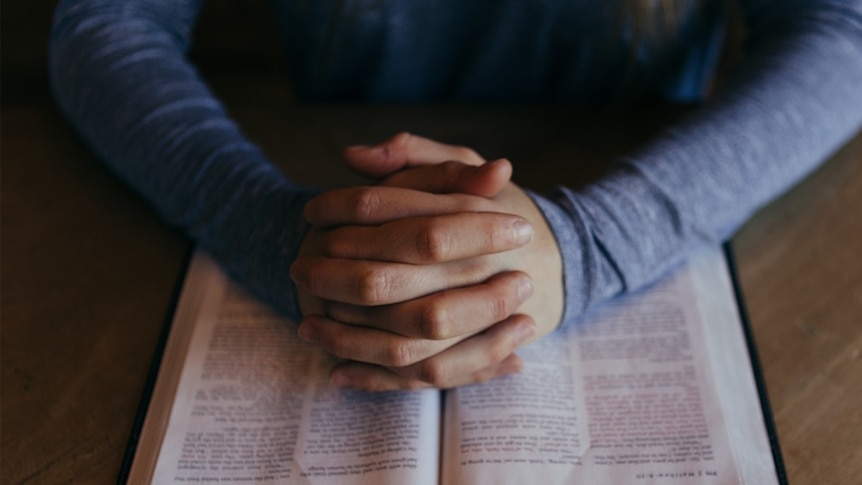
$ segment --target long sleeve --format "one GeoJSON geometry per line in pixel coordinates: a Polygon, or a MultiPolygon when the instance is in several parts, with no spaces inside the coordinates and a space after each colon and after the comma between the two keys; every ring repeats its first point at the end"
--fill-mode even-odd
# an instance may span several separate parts
{"type": "Polygon", "coordinates": [[[101,159],[149,201],[167,222],[182,229],[221,263],[230,274],[254,292],[292,317],[299,316],[294,289],[287,273],[306,229],[300,212],[312,194],[291,184],[265,157],[258,148],[246,140],[199,77],[185,56],[201,1],[186,0],[87,0],[61,2],[56,11],[50,43],[50,75],[55,97],[66,116],[101,159]]]}
{"type": "Polygon", "coordinates": [[[566,298],[564,322],[573,320],[586,309],[618,293],[633,290],[651,282],[677,264],[698,244],[724,241],[756,211],[813,170],[862,126],[862,1],[775,1],[765,0],[746,4],[751,35],[745,58],[715,98],[688,119],[672,127],[637,154],[619,162],[612,171],[596,183],[578,191],[561,188],[547,198],[536,197],[563,249],[566,298]]]}
{"type": "MultiPolygon", "coordinates": [[[[811,172],[862,125],[862,3],[858,0],[747,0],[743,2],[751,35],[745,58],[711,101],[689,118],[665,131],[644,149],[622,161],[600,181],[577,191],[561,188],[546,198],[535,196],[562,248],[566,298],[565,321],[571,321],[590,307],[615,295],[647,285],[678,263],[698,244],[725,240],[755,211],[811,172]]],[[[156,207],[166,221],[183,229],[237,279],[262,298],[295,318],[299,312],[288,270],[306,228],[300,212],[312,193],[290,183],[240,132],[185,58],[200,0],[81,0],[62,2],[57,10],[51,41],[51,82],[61,108],[101,159],[156,207]]],[[[331,72],[320,68],[319,32],[331,4],[313,4],[322,11],[307,21],[312,12],[291,11],[288,32],[304,35],[287,43],[288,51],[302,49],[311,64],[298,63],[293,70],[313,77],[333,98],[358,86],[376,86],[364,96],[374,99],[433,99],[445,92],[455,99],[530,99],[544,87],[558,86],[556,95],[590,96],[620,73],[612,61],[605,71],[595,72],[578,52],[591,52],[590,47],[552,56],[532,55],[558,47],[555,35],[528,36],[539,23],[554,32],[558,17],[575,23],[587,5],[575,6],[568,15],[546,15],[542,2],[503,2],[492,18],[483,9],[461,10],[454,0],[445,8],[429,9],[435,15],[415,15],[410,3],[386,2],[384,10],[370,10],[338,53],[344,62],[331,72]],[[482,49],[462,49],[459,33],[475,34],[482,49]],[[504,83],[495,81],[501,72],[536,73],[504,83]],[[557,69],[554,60],[568,59],[572,71],[557,69]],[[443,62],[464,53],[468,62],[443,62]],[[418,92],[399,96],[404,84],[418,92]],[[416,31],[427,36],[419,46],[416,31]],[[474,20],[487,28],[470,28],[474,20]]],[[[588,38],[570,38],[574,48],[588,38]]]]}

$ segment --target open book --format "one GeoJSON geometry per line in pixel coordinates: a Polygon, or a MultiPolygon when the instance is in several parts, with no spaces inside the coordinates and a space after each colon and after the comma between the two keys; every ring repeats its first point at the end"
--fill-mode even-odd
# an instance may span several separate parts
{"type": "Polygon", "coordinates": [[[243,293],[204,254],[195,254],[188,272],[128,478],[129,483],[370,484],[637,483],[769,484],[784,481],[780,458],[768,431],[768,412],[761,402],[726,259],[719,248],[706,248],[688,263],[652,287],[609,303],[563,329],[519,351],[526,364],[521,374],[447,391],[433,390],[371,394],[334,388],[326,382],[332,359],[296,338],[295,327],[243,293]]]}

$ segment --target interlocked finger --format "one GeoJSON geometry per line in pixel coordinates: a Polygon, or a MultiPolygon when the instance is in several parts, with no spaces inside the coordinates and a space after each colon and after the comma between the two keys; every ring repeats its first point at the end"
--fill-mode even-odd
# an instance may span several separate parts
{"type": "Polygon", "coordinates": [[[446,388],[458,386],[473,382],[477,379],[494,378],[494,371],[484,372],[499,365],[512,355],[517,348],[532,338],[535,330],[535,324],[527,315],[514,315],[483,332],[461,341],[426,359],[407,366],[386,366],[388,371],[402,377],[394,379],[388,374],[364,367],[340,375],[341,369],[334,370],[333,378],[336,382],[341,379],[345,385],[372,390],[379,390],[404,386],[411,388],[420,387],[414,382],[425,383],[436,388],[446,388]]]}
{"type": "Polygon", "coordinates": [[[381,224],[401,218],[451,214],[462,212],[479,212],[490,211],[494,205],[485,197],[462,194],[435,194],[403,188],[380,186],[362,186],[328,191],[314,198],[305,206],[304,215],[308,222],[322,228],[348,224],[370,225],[381,224]]]}
{"type": "Polygon", "coordinates": [[[426,138],[408,133],[403,132],[375,146],[360,145],[349,147],[343,152],[348,165],[360,173],[372,177],[380,177],[385,176],[405,168],[435,164],[445,161],[455,161],[474,166],[482,165],[486,161],[478,153],[467,147],[440,143],[426,138]]]}
{"type": "Polygon", "coordinates": [[[398,263],[333,258],[312,256],[297,259],[290,268],[290,277],[304,291],[317,298],[358,305],[375,306],[408,301],[450,288],[476,284],[486,280],[492,275],[490,255],[447,263],[427,265],[414,265],[398,263]]]}
{"type": "Polygon", "coordinates": [[[403,303],[373,307],[353,305],[335,302],[325,302],[325,315],[330,319],[350,325],[370,327],[409,337],[440,340],[476,333],[483,330],[515,313],[523,302],[531,296],[533,291],[533,282],[524,272],[507,272],[495,276],[480,284],[447,290],[403,303]]]}
{"type": "MultiPolygon", "coordinates": [[[[345,362],[335,367],[331,372],[330,379],[333,384],[343,387],[349,387],[371,392],[377,392],[403,390],[413,390],[435,388],[432,384],[424,381],[402,376],[384,367],[356,362],[345,362]]],[[[502,362],[469,375],[456,377],[444,387],[449,388],[478,383],[492,379],[520,372],[523,367],[523,362],[518,355],[512,354],[505,358],[502,362]]]]}
{"type": "Polygon", "coordinates": [[[375,226],[344,226],[329,230],[322,234],[323,255],[335,258],[374,260],[413,264],[430,264],[457,260],[515,249],[529,243],[533,234],[532,226],[523,218],[507,214],[468,212],[441,216],[406,218],[375,226]]]}

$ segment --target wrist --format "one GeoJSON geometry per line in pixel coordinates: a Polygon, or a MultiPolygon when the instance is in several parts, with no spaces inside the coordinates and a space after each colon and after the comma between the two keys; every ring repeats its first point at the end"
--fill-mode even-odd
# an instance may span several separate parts
{"type": "Polygon", "coordinates": [[[533,192],[527,192],[540,211],[558,247],[561,260],[562,306],[560,325],[566,325],[580,317],[588,308],[619,293],[622,289],[619,279],[604,254],[600,244],[594,234],[587,215],[580,204],[576,194],[562,187],[547,198],[533,192]]]}
{"type": "Polygon", "coordinates": [[[253,294],[292,320],[298,321],[301,316],[296,289],[289,275],[289,269],[309,228],[302,215],[305,204],[316,195],[316,191],[290,186],[286,182],[271,185],[262,190],[249,192],[240,199],[228,201],[214,218],[205,225],[190,231],[202,248],[211,254],[231,277],[253,294]]]}

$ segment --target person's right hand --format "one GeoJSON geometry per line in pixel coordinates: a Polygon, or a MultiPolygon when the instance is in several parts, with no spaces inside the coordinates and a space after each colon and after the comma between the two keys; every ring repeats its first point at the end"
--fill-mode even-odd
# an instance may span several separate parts
{"type": "MultiPolygon", "coordinates": [[[[331,301],[312,310],[307,297],[303,308],[306,316],[300,334],[336,355],[354,360],[335,369],[332,380],[348,380],[347,384],[368,389],[381,389],[428,386],[450,387],[510,373],[520,368],[520,359],[511,352],[534,335],[532,318],[513,313],[532,291],[532,282],[522,271],[510,271],[491,255],[514,248],[511,224],[523,225],[523,220],[498,212],[504,205],[489,198],[506,189],[506,200],[519,201],[536,221],[537,210],[519,189],[507,183],[512,168],[505,160],[476,168],[450,163],[397,172],[381,183],[413,187],[412,191],[392,191],[386,187],[350,189],[329,193],[308,206],[309,219],[326,222],[326,237],[304,246],[314,247],[335,256],[329,269],[321,260],[304,260],[318,271],[318,281],[351,281],[350,268],[366,271],[388,266],[394,275],[405,270],[421,277],[403,279],[391,295],[392,301],[380,301],[380,294],[370,297],[350,294],[357,285],[355,281],[342,288],[315,288],[312,292],[327,294],[331,301]],[[427,234],[429,226],[453,239],[455,251],[430,257],[417,254],[414,243],[403,245],[388,243],[388,237],[413,242],[415,234],[427,234]],[[386,203],[372,211],[355,211],[357,194],[370,193],[386,203]],[[435,279],[444,283],[439,292],[421,285],[434,284],[435,279]],[[453,193],[458,191],[482,193],[486,198],[453,193]],[[341,222],[362,222],[362,226],[336,226],[341,222]],[[436,221],[437,226],[427,225],[428,217],[436,221]],[[385,264],[397,260],[401,265],[385,264]]],[[[402,155],[394,154],[394,170],[410,164],[419,165],[475,153],[417,137],[408,138],[416,143],[402,155]]],[[[311,282],[300,258],[292,273],[299,282],[311,282]]],[[[553,314],[547,329],[542,328],[542,335],[556,326],[553,314]]],[[[386,143],[404,141],[404,134],[386,143]]],[[[551,238],[553,252],[548,253],[552,262],[556,247],[551,238]]],[[[354,155],[370,154],[354,148],[354,155]]],[[[310,241],[321,234],[310,234],[310,241]]],[[[398,151],[384,146],[384,151],[398,151]]]]}
{"type": "MultiPolygon", "coordinates": [[[[374,224],[345,226],[335,224],[312,228],[304,240],[299,257],[290,270],[298,289],[304,317],[300,325],[300,336],[332,354],[349,360],[332,371],[332,382],[368,390],[380,390],[428,387],[448,388],[493,378],[521,370],[521,360],[513,351],[533,335],[534,325],[531,319],[515,314],[517,307],[532,294],[532,280],[522,272],[493,273],[475,258],[518,247],[530,238],[531,228],[519,236],[514,226],[524,227],[525,221],[516,216],[482,211],[488,199],[464,194],[435,194],[392,187],[383,194],[392,213],[373,211],[374,224]],[[429,218],[447,231],[460,232],[469,243],[448,251],[426,251],[426,245],[415,241],[427,240],[429,218]],[[490,236],[474,242],[473,232],[485,232],[490,236]]],[[[424,184],[451,184],[453,169],[462,169],[461,178],[469,185],[474,177],[487,178],[488,169],[507,180],[510,167],[506,161],[482,169],[455,164],[414,169],[424,184]]],[[[311,220],[320,206],[342,216],[362,205],[354,202],[367,188],[352,188],[332,192],[309,206],[311,220]]]]}

